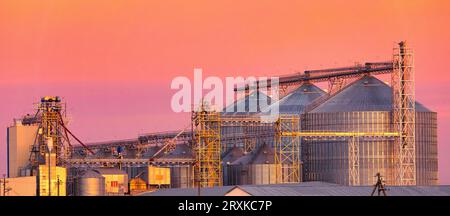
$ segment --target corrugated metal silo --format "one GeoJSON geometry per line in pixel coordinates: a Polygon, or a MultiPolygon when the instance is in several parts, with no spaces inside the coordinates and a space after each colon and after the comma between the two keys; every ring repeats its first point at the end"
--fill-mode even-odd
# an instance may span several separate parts
{"type": "MultiPolygon", "coordinates": [[[[222,118],[226,118],[244,116],[250,116],[258,114],[262,110],[266,108],[273,102],[270,96],[260,91],[255,91],[250,94],[240,99],[229,105],[223,109],[221,114],[222,118]]],[[[244,147],[244,141],[241,137],[254,132],[249,130],[256,129],[245,125],[229,125],[223,124],[221,128],[222,145],[224,151],[228,151],[235,146],[240,147],[244,147]]],[[[251,140],[251,142],[255,142],[256,145],[263,142],[262,139],[259,138],[251,140]]],[[[259,127],[258,130],[262,130],[259,127]]]]}
{"type": "Polygon", "coordinates": [[[222,114],[223,115],[247,115],[256,114],[262,111],[263,110],[272,103],[272,101],[271,97],[264,93],[260,91],[255,91],[250,94],[236,101],[232,104],[223,109],[222,114]]]}
{"type": "MultiPolygon", "coordinates": [[[[273,126],[267,128],[267,134],[271,134],[271,136],[267,138],[259,138],[256,145],[257,149],[250,153],[236,160],[229,165],[223,170],[227,170],[224,181],[231,185],[254,184],[272,184],[276,182],[276,166],[274,162],[274,154],[273,143],[274,139],[273,134],[273,126]]],[[[263,109],[262,112],[256,115],[261,117],[270,115],[272,110],[278,110],[279,114],[302,114],[305,110],[306,106],[308,105],[317,98],[325,94],[325,92],[316,86],[310,83],[304,83],[280,100],[273,103],[269,106],[263,109]]]]}
{"type": "Polygon", "coordinates": [[[75,195],[80,196],[104,196],[105,194],[105,178],[98,172],[94,170],[89,170],[83,175],[75,179],[76,183],[76,191],[75,195]]]}
{"type": "Polygon", "coordinates": [[[311,83],[304,83],[296,89],[278,101],[275,102],[265,109],[263,110],[262,115],[266,115],[270,114],[270,109],[274,109],[277,105],[280,114],[295,114],[299,115],[305,112],[305,108],[312,102],[319,97],[325,94],[323,90],[311,83]]]}
{"type": "MultiPolygon", "coordinates": [[[[174,165],[168,165],[165,167],[170,167],[171,184],[170,187],[173,188],[187,188],[193,186],[193,169],[192,165],[188,164],[178,164],[174,165]]],[[[191,149],[188,145],[184,144],[177,144],[174,150],[167,154],[161,154],[160,158],[164,160],[170,161],[172,159],[191,159],[194,157],[193,153],[191,149]]]]}
{"type": "Polygon", "coordinates": [[[254,151],[243,156],[228,165],[228,172],[227,176],[229,185],[235,185],[258,184],[272,184],[276,183],[276,166],[274,162],[274,153],[273,148],[267,145],[263,145],[256,149],[254,151]]]}
{"type": "Polygon", "coordinates": [[[170,167],[171,177],[171,187],[174,188],[189,188],[193,186],[193,181],[194,177],[193,170],[193,166],[189,165],[178,165],[176,166],[172,166],[170,167]]]}
{"type": "MultiPolygon", "coordinates": [[[[388,132],[393,131],[392,118],[392,91],[388,85],[372,76],[366,76],[353,83],[324,102],[309,113],[305,114],[302,119],[302,131],[373,132],[388,132]]],[[[324,181],[347,185],[350,184],[349,177],[349,138],[339,138],[332,140],[309,139],[304,138],[302,144],[302,156],[304,163],[304,177],[306,181],[324,181]]],[[[437,171],[436,114],[416,102],[416,141],[417,185],[428,185],[437,183],[437,171]]],[[[359,138],[359,185],[372,185],[376,180],[374,176],[378,171],[382,174],[388,185],[395,184],[394,157],[394,138],[359,138]]]]}
{"type": "Polygon", "coordinates": [[[222,165],[223,181],[223,185],[232,185],[232,179],[229,175],[231,174],[231,169],[230,167],[232,163],[245,155],[244,149],[240,147],[236,147],[236,146],[227,151],[222,158],[222,165]]]}

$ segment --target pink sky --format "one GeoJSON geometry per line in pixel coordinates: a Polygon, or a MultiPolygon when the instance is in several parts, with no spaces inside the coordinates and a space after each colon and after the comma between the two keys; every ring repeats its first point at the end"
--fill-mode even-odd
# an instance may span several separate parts
{"type": "Polygon", "coordinates": [[[287,1],[283,3],[276,1],[246,1],[242,3],[230,1],[156,1],[118,0],[104,1],[97,0],[83,1],[55,0],[0,0],[0,96],[2,100],[0,111],[0,174],[5,172],[6,128],[14,118],[32,112],[33,105],[42,95],[59,95],[65,98],[72,121],[70,127],[85,142],[136,137],[138,133],[180,129],[190,122],[187,114],[173,114],[170,108],[170,99],[174,91],[170,90],[170,83],[173,78],[180,75],[191,77],[195,67],[203,68],[204,75],[229,76],[258,76],[286,74],[307,69],[352,65],[356,62],[389,60],[396,41],[407,40],[415,50],[416,82],[416,99],[438,113],[439,166],[441,183],[450,184],[450,157],[444,157],[450,149],[450,138],[446,134],[450,128],[450,92],[448,87],[450,66],[446,61],[450,56],[450,30],[448,26],[450,19],[450,1],[313,1],[287,1]]]}

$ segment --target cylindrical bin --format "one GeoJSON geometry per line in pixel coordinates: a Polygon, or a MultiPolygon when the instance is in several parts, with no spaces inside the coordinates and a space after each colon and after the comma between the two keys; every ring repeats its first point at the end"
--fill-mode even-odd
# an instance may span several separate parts
{"type": "Polygon", "coordinates": [[[97,172],[93,170],[90,170],[80,177],[76,179],[77,185],[76,195],[79,196],[104,196],[105,194],[105,178],[97,172]]]}

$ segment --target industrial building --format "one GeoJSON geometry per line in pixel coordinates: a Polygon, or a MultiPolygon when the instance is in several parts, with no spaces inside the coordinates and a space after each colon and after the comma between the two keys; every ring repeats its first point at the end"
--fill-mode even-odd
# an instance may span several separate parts
{"type": "MultiPolygon", "coordinates": [[[[439,184],[437,161],[437,114],[415,100],[414,93],[414,70],[411,51],[403,42],[394,51],[394,60],[386,62],[372,62],[348,67],[314,70],[280,77],[280,100],[275,100],[259,89],[264,86],[256,82],[234,90],[247,92],[244,97],[236,101],[220,112],[210,109],[206,104],[202,104],[192,112],[191,127],[178,131],[143,134],[134,139],[95,143],[84,143],[69,130],[65,123],[65,106],[59,97],[43,97],[36,114],[16,121],[8,130],[8,172],[10,177],[36,175],[42,180],[41,165],[48,165],[47,160],[53,161],[50,166],[67,171],[67,179],[59,179],[67,185],[67,195],[119,195],[134,194],[144,191],[178,191],[170,188],[187,188],[179,191],[190,191],[197,187],[204,188],[205,192],[217,187],[222,192],[233,189],[238,194],[263,195],[273,190],[281,191],[271,195],[281,195],[287,190],[292,190],[293,195],[310,194],[312,184],[323,195],[336,194],[332,188],[339,187],[343,195],[363,195],[383,176],[383,184],[402,191],[408,187],[428,186],[433,191],[448,188],[433,186],[439,184]],[[376,78],[380,74],[391,74],[392,80],[390,85],[376,78]],[[325,81],[329,87],[326,92],[314,84],[325,81]],[[269,116],[272,107],[278,108],[279,115],[269,116]],[[49,154],[55,154],[55,159],[45,157],[49,154]],[[251,109],[252,104],[258,106],[256,110],[251,109]]],[[[416,193],[427,195],[426,191],[416,193]]]]}
{"type": "Polygon", "coordinates": [[[37,178],[34,176],[24,176],[26,177],[22,177],[4,178],[0,179],[0,196],[36,196],[37,194],[37,178]]]}
{"type": "Polygon", "coordinates": [[[31,117],[26,116],[22,119],[15,119],[12,126],[7,128],[7,174],[8,178],[13,178],[21,176],[26,176],[25,169],[29,165],[30,148],[31,150],[38,129],[38,125],[31,122],[26,121],[31,117]]]}

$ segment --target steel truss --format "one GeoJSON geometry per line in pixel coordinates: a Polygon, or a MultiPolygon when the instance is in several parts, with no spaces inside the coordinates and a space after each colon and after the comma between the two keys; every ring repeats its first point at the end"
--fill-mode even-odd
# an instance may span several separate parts
{"type": "Polygon", "coordinates": [[[296,133],[300,131],[300,120],[299,116],[280,116],[275,125],[275,161],[277,169],[276,173],[276,177],[277,183],[297,183],[301,181],[300,166],[300,137],[296,133]]]}
{"type": "Polygon", "coordinates": [[[43,97],[37,107],[36,118],[39,114],[38,129],[34,144],[31,151],[30,162],[33,168],[36,170],[41,160],[45,160],[45,156],[48,152],[47,140],[51,139],[53,146],[51,153],[56,153],[56,165],[63,165],[68,158],[70,158],[72,150],[67,132],[63,126],[63,115],[65,115],[65,104],[62,103],[59,97],[43,97]],[[70,145],[65,145],[66,142],[70,145]]]}
{"type": "Polygon", "coordinates": [[[414,69],[413,54],[412,50],[407,47],[405,42],[400,42],[399,47],[394,49],[393,70],[392,76],[393,100],[393,119],[394,127],[400,134],[394,147],[397,158],[397,173],[396,180],[398,185],[416,185],[416,172],[415,137],[415,104],[414,69]]]}
{"type": "Polygon", "coordinates": [[[194,133],[193,139],[195,153],[196,163],[194,171],[195,184],[200,187],[207,187],[222,186],[223,181],[222,177],[221,148],[221,130],[220,113],[210,110],[202,105],[200,110],[192,112],[192,126],[194,133]]]}
{"type": "Polygon", "coordinates": [[[105,158],[103,159],[100,158],[96,159],[67,159],[67,167],[78,168],[82,168],[105,167],[117,167],[120,165],[123,167],[138,167],[140,166],[145,167],[151,165],[165,166],[186,165],[191,165],[196,161],[190,158],[183,159],[169,158],[171,159],[158,158],[154,160],[142,159],[137,159],[121,158],[123,159],[115,158],[105,158]]]}
{"type": "Polygon", "coordinates": [[[221,117],[221,126],[222,132],[221,138],[224,152],[235,146],[239,146],[240,143],[243,148],[248,150],[255,149],[256,146],[267,141],[272,142],[274,133],[273,132],[273,123],[263,122],[259,119],[261,118],[247,115],[235,115],[231,116],[223,115],[221,117]],[[233,131],[227,131],[227,129],[231,129],[233,131]]]}
{"type": "Polygon", "coordinates": [[[29,160],[30,162],[32,175],[44,161],[47,161],[46,156],[49,153],[56,155],[56,160],[54,162],[58,166],[68,167],[73,156],[73,147],[70,138],[72,138],[80,144],[87,156],[87,153],[93,154],[95,153],[79,139],[67,128],[65,119],[66,109],[65,103],[62,102],[60,97],[47,96],[42,98],[39,104],[37,104],[36,114],[33,118],[33,123],[38,125],[38,128],[32,148],[29,160]]]}

